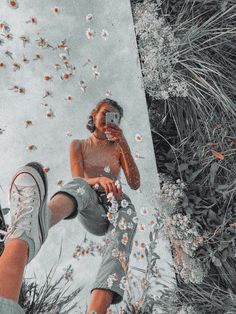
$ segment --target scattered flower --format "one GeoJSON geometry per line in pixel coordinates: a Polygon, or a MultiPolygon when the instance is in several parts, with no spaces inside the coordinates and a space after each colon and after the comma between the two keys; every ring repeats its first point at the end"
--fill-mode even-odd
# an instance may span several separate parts
{"type": "Polygon", "coordinates": [[[51,118],[55,117],[55,115],[53,111],[51,110],[53,109],[49,109],[46,113],[46,117],[51,118]]]}
{"type": "Polygon", "coordinates": [[[149,212],[147,208],[143,207],[140,209],[141,215],[147,215],[149,212]]]}
{"type": "Polygon", "coordinates": [[[41,60],[42,58],[42,57],[38,52],[36,55],[35,53],[35,58],[32,60],[41,60]]]}
{"type": "Polygon", "coordinates": [[[129,206],[129,202],[125,199],[124,198],[121,202],[121,205],[123,208],[127,208],[125,207],[129,206]]]}
{"type": "Polygon", "coordinates": [[[86,17],[86,21],[89,22],[93,19],[93,15],[91,14],[87,14],[86,17]]]}
{"type": "Polygon", "coordinates": [[[20,36],[19,38],[21,39],[23,43],[23,44],[24,49],[26,45],[28,43],[30,43],[30,38],[27,36],[20,36]]]}
{"type": "Polygon", "coordinates": [[[73,99],[71,95],[69,95],[64,99],[68,101],[68,102],[72,102],[72,98],[73,99]]]}
{"type": "Polygon", "coordinates": [[[33,16],[28,20],[25,22],[28,23],[37,24],[37,18],[33,16]]]}
{"type": "Polygon", "coordinates": [[[22,61],[27,64],[29,63],[29,59],[26,58],[24,54],[22,60],[22,61]]]}
{"type": "Polygon", "coordinates": [[[100,75],[100,72],[96,71],[94,71],[94,75],[95,79],[98,79],[100,75]]]}
{"type": "Polygon", "coordinates": [[[47,81],[52,80],[52,76],[47,74],[44,75],[44,80],[47,81]]]}
{"type": "Polygon", "coordinates": [[[137,224],[139,220],[138,216],[134,216],[136,217],[133,217],[132,221],[136,224],[137,224]]]}
{"type": "Polygon", "coordinates": [[[87,86],[83,80],[81,80],[80,83],[80,87],[83,92],[86,92],[87,86]]]}
{"type": "Polygon", "coordinates": [[[9,57],[13,60],[13,56],[12,58],[13,53],[11,51],[7,50],[6,52],[5,50],[5,55],[9,57]]]}
{"type": "Polygon", "coordinates": [[[58,14],[60,11],[59,7],[55,7],[51,10],[55,13],[58,14]]]}
{"type": "Polygon", "coordinates": [[[13,63],[12,66],[13,70],[15,71],[20,70],[21,66],[21,65],[17,63],[13,63]]]}
{"type": "Polygon", "coordinates": [[[9,1],[7,1],[9,6],[14,9],[17,9],[19,7],[18,2],[19,1],[14,0],[16,1],[7,0],[9,1]]]}
{"type": "Polygon", "coordinates": [[[93,39],[94,37],[94,31],[92,29],[88,28],[86,32],[86,35],[88,39],[93,39]]]}
{"type": "Polygon", "coordinates": [[[138,226],[138,230],[141,232],[145,231],[145,225],[143,224],[139,224],[138,226]]]}
{"type": "Polygon", "coordinates": [[[14,92],[19,92],[17,93],[25,94],[25,88],[21,87],[14,85],[16,86],[14,86],[8,90],[14,90],[14,92]]]}
{"type": "Polygon", "coordinates": [[[4,32],[9,33],[10,32],[10,28],[8,24],[4,21],[0,21],[0,30],[2,30],[4,32]]]}
{"type": "Polygon", "coordinates": [[[122,217],[119,222],[118,225],[121,230],[126,230],[127,228],[127,224],[124,218],[125,217],[122,217]]]}
{"type": "Polygon", "coordinates": [[[139,246],[140,246],[141,249],[145,249],[146,246],[144,242],[141,242],[139,246]]]}
{"type": "Polygon", "coordinates": [[[29,125],[30,126],[33,124],[31,120],[27,120],[25,121],[26,129],[29,125]]]}
{"type": "Polygon", "coordinates": [[[136,134],[135,136],[135,140],[138,142],[142,141],[142,136],[140,134],[136,134]]]}
{"type": "Polygon", "coordinates": [[[122,244],[125,245],[128,243],[128,234],[126,233],[124,233],[121,240],[122,244]]]}
{"type": "Polygon", "coordinates": [[[56,185],[63,186],[64,183],[63,180],[58,180],[57,183],[58,184],[56,185]]]}
{"type": "Polygon", "coordinates": [[[13,40],[13,34],[11,33],[6,33],[4,36],[5,38],[9,40],[13,40]]]}
{"type": "Polygon", "coordinates": [[[135,159],[143,159],[145,158],[138,153],[135,153],[135,159]]]}
{"type": "Polygon", "coordinates": [[[30,151],[37,150],[37,147],[35,145],[31,144],[32,145],[28,145],[27,149],[30,151]]]}
{"type": "Polygon", "coordinates": [[[109,34],[107,30],[103,29],[101,33],[101,37],[105,40],[107,40],[109,36],[109,34]]]}
{"type": "Polygon", "coordinates": [[[42,97],[45,98],[49,96],[53,97],[52,96],[52,92],[48,91],[46,91],[44,96],[42,97]]]}
{"type": "Polygon", "coordinates": [[[112,92],[109,90],[107,90],[105,94],[106,97],[108,97],[112,96],[112,92]]]}
{"type": "MultiPolygon", "coordinates": [[[[116,248],[112,250],[112,256],[114,257],[118,257],[119,255],[119,250],[116,248]]],[[[114,229],[113,228],[113,230],[114,230],[114,229]]]]}

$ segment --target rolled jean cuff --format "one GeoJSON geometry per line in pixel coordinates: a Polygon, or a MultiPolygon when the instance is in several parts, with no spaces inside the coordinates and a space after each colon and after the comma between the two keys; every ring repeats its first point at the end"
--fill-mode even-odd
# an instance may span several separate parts
{"type": "Polygon", "coordinates": [[[5,314],[25,314],[25,312],[21,306],[16,302],[10,299],[6,298],[0,297],[0,313],[5,314]]]}

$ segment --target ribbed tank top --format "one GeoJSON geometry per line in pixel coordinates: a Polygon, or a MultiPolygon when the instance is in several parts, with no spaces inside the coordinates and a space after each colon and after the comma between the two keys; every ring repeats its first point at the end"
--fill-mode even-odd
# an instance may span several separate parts
{"type": "Polygon", "coordinates": [[[106,140],[97,139],[92,133],[87,139],[82,139],[80,140],[83,159],[84,175],[85,178],[90,178],[94,177],[105,176],[115,180],[120,178],[120,171],[121,167],[120,160],[120,156],[121,152],[118,143],[111,144],[106,140]]]}

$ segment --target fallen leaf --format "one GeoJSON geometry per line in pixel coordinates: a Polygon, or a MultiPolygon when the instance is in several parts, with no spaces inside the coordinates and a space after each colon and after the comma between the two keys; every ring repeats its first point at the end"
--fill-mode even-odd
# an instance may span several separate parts
{"type": "Polygon", "coordinates": [[[211,150],[213,155],[218,159],[223,160],[224,160],[224,155],[214,150],[211,150]]]}

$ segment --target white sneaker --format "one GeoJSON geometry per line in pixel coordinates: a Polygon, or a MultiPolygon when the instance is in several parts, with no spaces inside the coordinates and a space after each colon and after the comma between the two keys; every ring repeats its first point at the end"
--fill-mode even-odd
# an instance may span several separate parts
{"type": "Polygon", "coordinates": [[[47,237],[49,228],[50,226],[51,212],[47,207],[47,179],[42,167],[39,163],[33,162],[21,167],[17,172],[13,178],[10,189],[9,201],[10,201],[11,222],[11,226],[7,231],[4,239],[5,243],[13,239],[21,239],[26,241],[29,246],[29,254],[28,263],[35,257],[47,237]]]}

